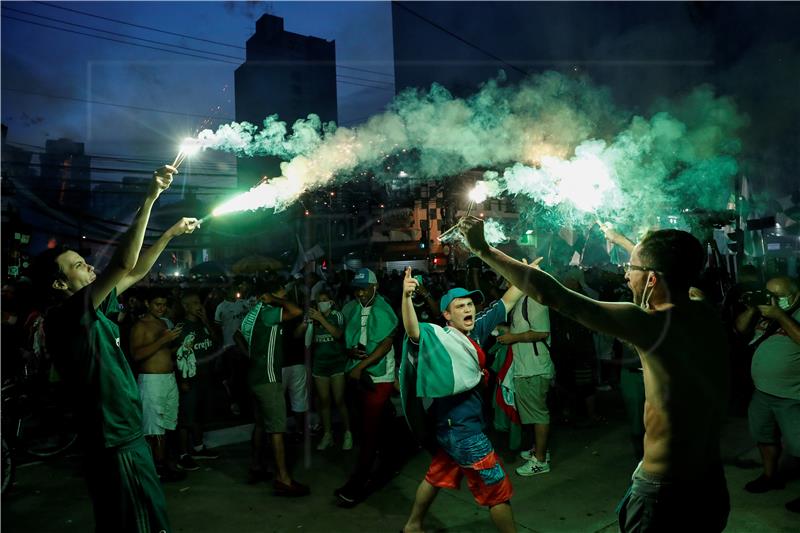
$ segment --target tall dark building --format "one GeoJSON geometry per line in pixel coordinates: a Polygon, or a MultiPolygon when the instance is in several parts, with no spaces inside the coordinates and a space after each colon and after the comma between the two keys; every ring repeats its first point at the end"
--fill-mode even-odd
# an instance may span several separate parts
{"type": "MultiPolygon", "coordinates": [[[[282,18],[264,14],[256,23],[256,31],[246,43],[246,61],[235,72],[235,104],[237,121],[246,121],[260,125],[266,117],[276,114],[290,126],[295,121],[312,113],[316,114],[324,121],[337,121],[337,100],[335,42],[285,31],[282,18]]],[[[275,158],[243,158],[238,161],[238,182],[240,187],[251,187],[264,175],[272,177],[280,175],[279,160],[275,158]]]]}
{"type": "Polygon", "coordinates": [[[88,212],[90,205],[91,173],[91,156],[86,155],[84,151],[84,144],[67,139],[62,138],[57,140],[47,140],[45,146],[45,152],[39,156],[41,169],[40,181],[45,192],[44,196],[49,204],[54,207],[65,208],[77,213],[88,212]]]}

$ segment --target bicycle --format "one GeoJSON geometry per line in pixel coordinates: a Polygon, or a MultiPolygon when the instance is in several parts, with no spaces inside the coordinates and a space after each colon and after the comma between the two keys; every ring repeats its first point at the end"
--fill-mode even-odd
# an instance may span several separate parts
{"type": "Polygon", "coordinates": [[[49,459],[61,455],[77,441],[77,434],[74,413],[64,398],[59,383],[42,382],[29,375],[24,375],[4,382],[2,389],[2,494],[12,485],[16,467],[20,459],[25,456],[41,459],[49,459]]]}

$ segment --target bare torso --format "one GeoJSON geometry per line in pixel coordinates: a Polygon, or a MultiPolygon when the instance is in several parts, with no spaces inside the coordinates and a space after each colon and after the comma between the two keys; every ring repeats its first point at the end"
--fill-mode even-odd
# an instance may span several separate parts
{"type": "MultiPolygon", "coordinates": [[[[151,356],[139,361],[139,373],[154,374],[168,374],[174,371],[172,356],[173,350],[170,344],[166,344],[151,356]]],[[[166,323],[164,321],[149,315],[146,315],[133,326],[132,337],[138,340],[139,344],[151,344],[160,338],[167,329],[166,323]]]]}
{"type": "Polygon", "coordinates": [[[720,462],[719,444],[721,428],[727,412],[729,368],[727,338],[723,327],[714,310],[702,302],[690,302],[657,313],[669,313],[663,342],[648,353],[639,350],[644,374],[645,394],[644,421],[645,428],[643,468],[648,472],[676,479],[699,479],[720,462]]]}

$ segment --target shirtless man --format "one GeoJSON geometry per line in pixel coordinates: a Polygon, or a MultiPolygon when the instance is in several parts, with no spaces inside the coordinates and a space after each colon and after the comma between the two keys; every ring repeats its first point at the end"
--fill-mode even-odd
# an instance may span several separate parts
{"type": "Polygon", "coordinates": [[[589,328],[627,341],[636,348],[642,363],[645,387],[644,428],[644,457],[632,476],[632,484],[619,507],[620,531],[675,531],[689,526],[694,530],[708,532],[724,530],[729,512],[729,498],[719,451],[720,433],[727,409],[728,391],[728,349],[726,333],[721,321],[706,303],[689,299],[688,288],[704,266],[705,254],[702,245],[688,233],[677,230],[662,230],[651,233],[633,248],[626,275],[634,299],[633,303],[599,302],[569,290],[541,270],[514,260],[486,243],[482,220],[472,217],[460,220],[460,228],[473,252],[492,268],[529,296],[589,328]]]}
{"type": "Polygon", "coordinates": [[[139,368],[138,382],[142,404],[144,434],[151,446],[158,474],[164,482],[186,477],[167,466],[166,455],[166,430],[173,431],[177,424],[179,394],[175,377],[172,356],[175,350],[174,341],[180,337],[181,328],[169,329],[163,319],[167,309],[167,299],[165,294],[160,291],[150,292],[144,301],[147,313],[133,325],[131,332],[131,353],[139,368]]]}

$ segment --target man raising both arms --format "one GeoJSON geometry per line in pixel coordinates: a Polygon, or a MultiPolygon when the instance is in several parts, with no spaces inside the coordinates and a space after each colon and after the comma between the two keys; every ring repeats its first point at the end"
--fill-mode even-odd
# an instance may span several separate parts
{"type": "Polygon", "coordinates": [[[569,290],[541,270],[516,261],[486,243],[481,219],[471,217],[460,220],[460,228],[473,252],[492,268],[537,301],[592,329],[627,341],[635,347],[641,360],[645,382],[644,436],[644,457],[632,476],[632,485],[619,507],[620,531],[677,531],[689,524],[693,530],[708,532],[722,531],[727,523],[729,499],[719,448],[721,427],[727,411],[728,391],[728,349],[726,333],[721,321],[706,303],[690,300],[688,293],[689,285],[704,267],[705,255],[702,245],[691,234],[677,230],[661,230],[649,234],[633,249],[626,276],[634,298],[634,303],[599,302],[569,290]]]}
{"type": "Polygon", "coordinates": [[[119,240],[119,244],[106,269],[99,274],[74,250],[51,249],[38,256],[36,266],[36,283],[43,289],[52,289],[59,304],[48,311],[45,320],[46,343],[59,373],[71,389],[80,425],[79,430],[86,456],[86,477],[94,511],[96,531],[130,533],[148,531],[170,531],[163,492],[155,471],[151,453],[142,435],[142,412],[137,385],[120,344],[118,327],[107,315],[117,309],[116,297],[144,277],[172,238],[193,231],[198,225],[197,219],[183,218],[166,232],[145,253],[140,253],[151,210],[159,195],[168,188],[176,171],[173,167],[164,167],[156,171],[147,194],[130,228],[119,240]]]}

